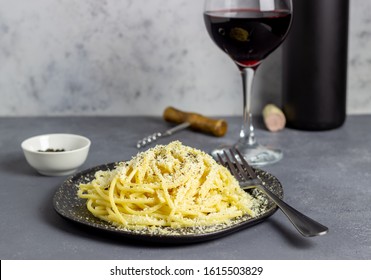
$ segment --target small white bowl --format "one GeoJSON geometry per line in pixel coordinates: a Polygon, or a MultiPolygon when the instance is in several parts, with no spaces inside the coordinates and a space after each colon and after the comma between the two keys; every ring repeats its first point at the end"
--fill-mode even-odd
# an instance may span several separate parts
{"type": "Polygon", "coordinates": [[[69,134],[47,134],[43,135],[35,136],[22,141],[21,145],[27,162],[41,174],[48,176],[63,176],[73,174],[85,161],[87,157],[91,143],[91,141],[87,138],[79,135],[69,134]],[[58,150],[64,150],[62,151],[56,151],[58,150]]]}

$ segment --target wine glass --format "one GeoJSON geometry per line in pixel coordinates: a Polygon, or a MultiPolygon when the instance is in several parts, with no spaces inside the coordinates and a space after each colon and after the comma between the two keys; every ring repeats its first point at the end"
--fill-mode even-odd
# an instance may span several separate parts
{"type": "MultiPolygon", "coordinates": [[[[256,140],[254,128],[252,121],[251,104],[251,98],[253,81],[255,72],[264,59],[278,47],[279,47],[286,37],[291,25],[292,17],[292,0],[205,0],[204,13],[204,19],[208,33],[217,46],[225,52],[235,63],[238,67],[242,76],[243,88],[243,122],[238,141],[233,146],[239,149],[244,157],[252,166],[260,166],[277,162],[282,158],[282,151],[260,145],[256,140]]],[[[222,146],[211,152],[215,156],[229,146],[222,146]]]]}

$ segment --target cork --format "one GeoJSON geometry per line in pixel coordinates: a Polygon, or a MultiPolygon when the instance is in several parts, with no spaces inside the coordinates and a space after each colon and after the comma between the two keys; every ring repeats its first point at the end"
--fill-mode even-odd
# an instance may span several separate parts
{"type": "Polygon", "coordinates": [[[281,130],[285,127],[286,123],[286,119],[284,114],[280,108],[273,104],[267,104],[264,108],[262,112],[264,122],[267,129],[272,132],[276,132],[281,130]]]}

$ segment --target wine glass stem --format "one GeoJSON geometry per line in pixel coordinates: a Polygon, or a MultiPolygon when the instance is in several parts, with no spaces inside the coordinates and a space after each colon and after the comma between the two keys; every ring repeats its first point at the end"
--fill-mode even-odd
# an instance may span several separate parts
{"type": "Polygon", "coordinates": [[[256,141],[252,119],[251,106],[251,99],[252,93],[253,83],[255,72],[255,68],[242,68],[241,73],[243,88],[243,124],[240,132],[240,136],[239,143],[243,145],[252,146],[256,145],[256,141]]]}

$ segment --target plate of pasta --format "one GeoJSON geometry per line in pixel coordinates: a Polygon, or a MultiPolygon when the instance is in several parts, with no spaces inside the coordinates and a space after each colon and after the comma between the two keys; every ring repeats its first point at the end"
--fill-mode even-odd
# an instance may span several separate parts
{"type": "MultiPolygon", "coordinates": [[[[166,145],[160,145],[138,154],[130,160],[100,165],[80,172],[66,179],[57,190],[53,199],[54,208],[63,218],[102,232],[117,235],[129,239],[174,244],[201,242],[221,237],[249,227],[263,221],[270,216],[277,210],[277,206],[261,192],[255,188],[245,191],[240,188],[237,181],[226,168],[220,165],[209,155],[202,151],[184,145],[177,140],[166,145]]],[[[280,197],[283,198],[283,189],[278,179],[266,171],[255,169],[258,176],[269,189],[280,197]]]]}

